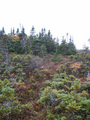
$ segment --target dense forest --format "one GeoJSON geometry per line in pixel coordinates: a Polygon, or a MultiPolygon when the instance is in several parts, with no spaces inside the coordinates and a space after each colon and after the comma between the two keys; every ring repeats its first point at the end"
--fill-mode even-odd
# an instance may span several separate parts
{"type": "MultiPolygon", "coordinates": [[[[9,53],[12,52],[19,54],[25,54],[23,53],[27,54],[31,52],[35,55],[39,55],[40,56],[44,55],[44,53],[48,53],[53,54],[56,52],[60,54],[68,55],[75,54],[76,54],[76,49],[72,39],[71,40],[71,36],[68,43],[66,43],[66,40],[63,36],[62,40],[62,44],[60,45],[59,46],[59,42],[58,38],[56,39],[52,37],[50,30],[49,30],[47,34],[45,27],[44,29],[42,28],[40,33],[39,34],[35,34],[35,29],[33,26],[30,32],[30,33],[29,37],[25,32],[25,28],[23,26],[21,30],[19,33],[19,29],[18,27],[16,33],[14,29],[12,30],[11,28],[11,34],[10,32],[7,36],[5,33],[5,31],[3,27],[1,31],[0,32],[0,39],[2,43],[1,46],[6,48],[7,48],[9,53]],[[3,43],[3,46],[2,45],[3,43]]],[[[68,34],[67,35],[68,37],[68,34]]]]}
{"type": "Polygon", "coordinates": [[[20,31],[17,27],[17,30],[11,29],[11,33],[7,34],[6,35],[4,27],[0,31],[0,120],[89,120],[90,118],[90,52],[87,47],[82,51],[77,51],[71,36],[70,39],[67,32],[67,36],[63,36],[60,44],[58,39],[52,37],[50,30],[46,33],[46,29],[42,28],[40,34],[35,34],[35,30],[34,25],[30,31],[30,35],[26,35],[24,26],[20,31]]]}

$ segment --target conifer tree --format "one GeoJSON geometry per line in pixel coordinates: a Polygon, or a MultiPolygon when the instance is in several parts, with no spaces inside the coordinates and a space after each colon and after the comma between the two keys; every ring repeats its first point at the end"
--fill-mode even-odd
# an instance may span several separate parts
{"type": "Polygon", "coordinates": [[[17,28],[16,34],[20,33],[19,32],[19,28],[17,28]]]}
{"type": "Polygon", "coordinates": [[[6,66],[6,70],[8,70],[9,59],[8,48],[8,37],[5,33],[5,35],[3,35],[2,40],[3,44],[2,42],[3,48],[3,50],[5,54],[5,60],[6,66]]]}
{"type": "MultiPolygon", "coordinates": [[[[5,33],[4,26],[1,32],[0,30],[0,54],[1,58],[0,62],[1,62],[5,62],[6,66],[6,70],[8,70],[9,59],[8,48],[8,37],[5,33]]],[[[0,64],[1,66],[1,63],[0,64]]]]}
{"type": "Polygon", "coordinates": [[[22,29],[22,48],[25,49],[25,54],[27,54],[26,42],[25,35],[25,30],[23,26],[22,29]]]}
{"type": "Polygon", "coordinates": [[[30,35],[33,39],[35,34],[35,29],[33,25],[32,28],[30,32],[30,35]]]}

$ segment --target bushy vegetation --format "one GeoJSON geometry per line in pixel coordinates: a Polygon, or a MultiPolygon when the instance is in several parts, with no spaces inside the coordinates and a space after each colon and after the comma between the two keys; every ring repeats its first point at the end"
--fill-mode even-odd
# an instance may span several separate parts
{"type": "Polygon", "coordinates": [[[18,118],[20,114],[24,114],[25,115],[26,110],[29,110],[29,106],[27,104],[23,104],[22,106],[21,102],[17,99],[19,98],[15,96],[15,90],[16,89],[12,88],[12,86],[11,82],[7,79],[2,80],[4,81],[0,80],[0,118],[1,120],[6,119],[18,119],[18,118]]]}
{"type": "Polygon", "coordinates": [[[75,55],[77,52],[74,44],[71,40],[69,43],[66,43],[66,40],[62,40],[62,42],[58,48],[57,52],[60,54],[65,55],[75,55]]]}
{"type": "Polygon", "coordinates": [[[55,54],[52,58],[52,61],[57,62],[63,61],[62,60],[62,59],[60,55],[59,54],[55,54]]]}
{"type": "Polygon", "coordinates": [[[1,52],[1,57],[0,62],[1,60],[0,67],[0,119],[11,119],[9,120],[16,119],[27,119],[27,115],[31,119],[33,115],[31,108],[32,104],[30,103],[28,104],[29,101],[32,101],[38,98],[39,95],[38,95],[40,87],[40,85],[39,81],[43,78],[43,81],[45,76],[44,74],[40,72],[40,66],[38,61],[40,61],[40,58],[37,58],[36,60],[35,56],[27,55],[22,55],[10,54],[9,56],[9,60],[7,66],[5,61],[2,61],[5,59],[2,59],[3,55],[1,52]],[[30,113],[31,111],[31,115],[30,113]]]}
{"type": "Polygon", "coordinates": [[[13,52],[19,54],[21,54],[26,53],[24,54],[33,53],[31,54],[42,56],[44,59],[44,55],[47,53],[54,54],[56,53],[64,55],[72,55],[76,54],[76,49],[74,44],[72,40],[70,39],[69,43],[66,42],[66,40],[62,40],[62,44],[61,42],[60,46],[56,39],[52,37],[50,30],[46,34],[46,29],[45,28],[41,30],[41,32],[39,34],[35,35],[35,29],[36,28],[32,27],[29,37],[25,32],[25,28],[22,27],[22,29],[20,33],[18,28],[15,34],[15,32],[13,29],[13,33],[11,30],[11,33],[7,34],[5,34],[5,30],[2,29],[0,32],[0,41],[2,42],[1,49],[4,50],[2,49],[6,50],[7,48],[8,52],[13,52]]]}
{"type": "MultiPolygon", "coordinates": [[[[82,77],[81,70],[82,70],[82,62],[79,62],[74,58],[78,55],[74,56],[73,57],[73,61],[76,62],[72,65],[71,63],[67,63],[60,65],[61,66],[56,69],[56,74],[52,74],[49,78],[47,73],[49,70],[45,68],[41,65],[40,61],[42,61],[42,59],[38,57],[38,58],[30,54],[26,55],[9,54],[9,56],[8,65],[4,60],[6,59],[1,52],[0,57],[0,62],[1,60],[0,67],[0,74],[1,72],[0,79],[0,115],[1,119],[36,119],[34,120],[42,119],[51,120],[49,119],[55,120],[53,119],[61,120],[66,119],[66,120],[70,119],[71,120],[75,119],[76,120],[87,119],[90,111],[89,112],[90,105],[89,107],[90,102],[89,97],[89,93],[90,83],[88,82],[81,84],[79,78],[81,74],[82,77]],[[45,79],[50,78],[50,81],[45,79]]],[[[83,64],[88,62],[89,57],[85,57],[86,62],[82,58],[83,64]]],[[[84,79],[87,76],[88,72],[86,72],[85,75],[83,74],[84,79]]],[[[90,70],[87,68],[83,68],[87,71],[90,70]]],[[[87,53],[86,56],[90,56],[87,53]]],[[[54,57],[56,56],[58,55],[54,55],[54,57]]],[[[61,60],[61,56],[59,56],[60,58],[61,60]]],[[[50,71],[49,74],[51,74],[50,71]]]]}
{"type": "Polygon", "coordinates": [[[70,38],[70,42],[66,43],[66,40],[63,39],[61,44],[56,43],[51,34],[49,30],[47,34],[45,29],[42,29],[39,35],[35,35],[35,31],[34,26],[31,30],[30,36],[25,35],[25,31],[24,27],[20,33],[18,28],[15,34],[14,31],[7,35],[5,34],[4,29],[0,32],[0,120],[37,120],[88,120],[90,111],[90,81],[89,83],[90,77],[90,55],[87,50],[83,52],[77,52],[73,42],[70,38]]]}
{"type": "Polygon", "coordinates": [[[60,73],[60,74],[61,75],[57,74],[54,75],[52,80],[50,81],[48,80],[45,82],[47,86],[42,92],[41,90],[40,99],[38,101],[39,104],[47,106],[47,108],[49,108],[50,109],[47,114],[47,119],[52,119],[63,120],[61,119],[68,120],[74,120],[74,119],[76,120],[87,119],[88,114],[89,116],[90,108],[90,100],[88,98],[88,92],[84,90],[79,90],[82,89],[82,85],[80,84],[80,80],[76,78],[72,75],[68,75],[64,73],[60,73]]]}

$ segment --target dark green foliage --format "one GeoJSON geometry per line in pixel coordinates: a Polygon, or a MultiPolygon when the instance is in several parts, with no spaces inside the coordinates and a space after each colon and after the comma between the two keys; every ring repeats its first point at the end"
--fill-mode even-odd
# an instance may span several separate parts
{"type": "Polygon", "coordinates": [[[42,29],[41,34],[40,32],[38,37],[33,36],[32,38],[32,34],[30,37],[31,41],[31,49],[33,53],[33,54],[37,55],[41,55],[42,57],[42,51],[41,53],[42,49],[41,47],[43,44],[44,50],[45,51],[48,53],[55,53],[56,47],[55,41],[54,40],[51,35],[50,30],[48,34],[45,33],[45,30],[42,29]]]}
{"type": "Polygon", "coordinates": [[[69,42],[68,45],[68,50],[67,55],[75,55],[77,52],[75,46],[73,42],[69,42]]]}
{"type": "MultiPolygon", "coordinates": [[[[11,33],[8,36],[7,45],[8,43],[8,48],[9,52],[13,52],[16,53],[21,54],[25,53],[26,54],[31,52],[32,53],[35,55],[44,56],[45,52],[52,54],[56,53],[59,54],[68,55],[72,55],[76,54],[76,49],[73,42],[71,41],[68,43],[67,44],[65,40],[62,40],[62,43],[59,45],[58,39],[56,43],[55,41],[56,39],[52,37],[50,30],[49,30],[47,34],[45,28],[41,30],[41,32],[37,35],[35,35],[35,29],[36,28],[32,27],[30,36],[28,36],[25,34],[25,30],[22,26],[22,30],[21,33],[19,33],[19,29],[17,29],[16,34],[13,28],[13,32],[11,29],[11,33]],[[43,46],[44,50],[43,51],[41,46],[43,46]]],[[[5,33],[3,29],[1,32],[0,30],[0,39],[2,39],[5,33]]]]}
{"type": "Polygon", "coordinates": [[[24,53],[24,50],[22,49],[20,41],[11,39],[11,40],[8,41],[9,52],[12,52],[20,54],[24,53]]]}
{"type": "Polygon", "coordinates": [[[32,50],[34,55],[39,55],[40,57],[41,53],[41,47],[43,44],[43,42],[42,41],[38,39],[34,39],[32,42],[32,50]]]}
{"type": "Polygon", "coordinates": [[[60,46],[58,48],[58,53],[64,55],[75,55],[77,52],[75,46],[73,42],[66,43],[66,40],[62,40],[62,42],[60,46]]]}

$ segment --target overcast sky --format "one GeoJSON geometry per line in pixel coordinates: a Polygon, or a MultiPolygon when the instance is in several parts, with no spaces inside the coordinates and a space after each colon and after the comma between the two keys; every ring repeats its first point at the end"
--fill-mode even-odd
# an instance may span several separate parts
{"type": "Polygon", "coordinates": [[[47,31],[50,30],[53,36],[53,37],[57,38],[58,37],[61,42],[61,40],[62,36],[66,36],[66,33],[69,33],[69,35],[73,36],[75,45],[77,49],[82,49],[84,44],[85,45],[89,47],[90,47],[88,40],[90,37],[90,0],[0,0],[0,28],[1,30],[4,25],[5,31],[6,33],[10,33],[10,29],[14,27],[16,31],[16,28],[20,28],[20,24],[24,26],[25,27],[25,31],[28,35],[29,34],[32,27],[34,25],[37,34],[38,33],[41,31],[41,28],[46,28],[47,31]]]}

